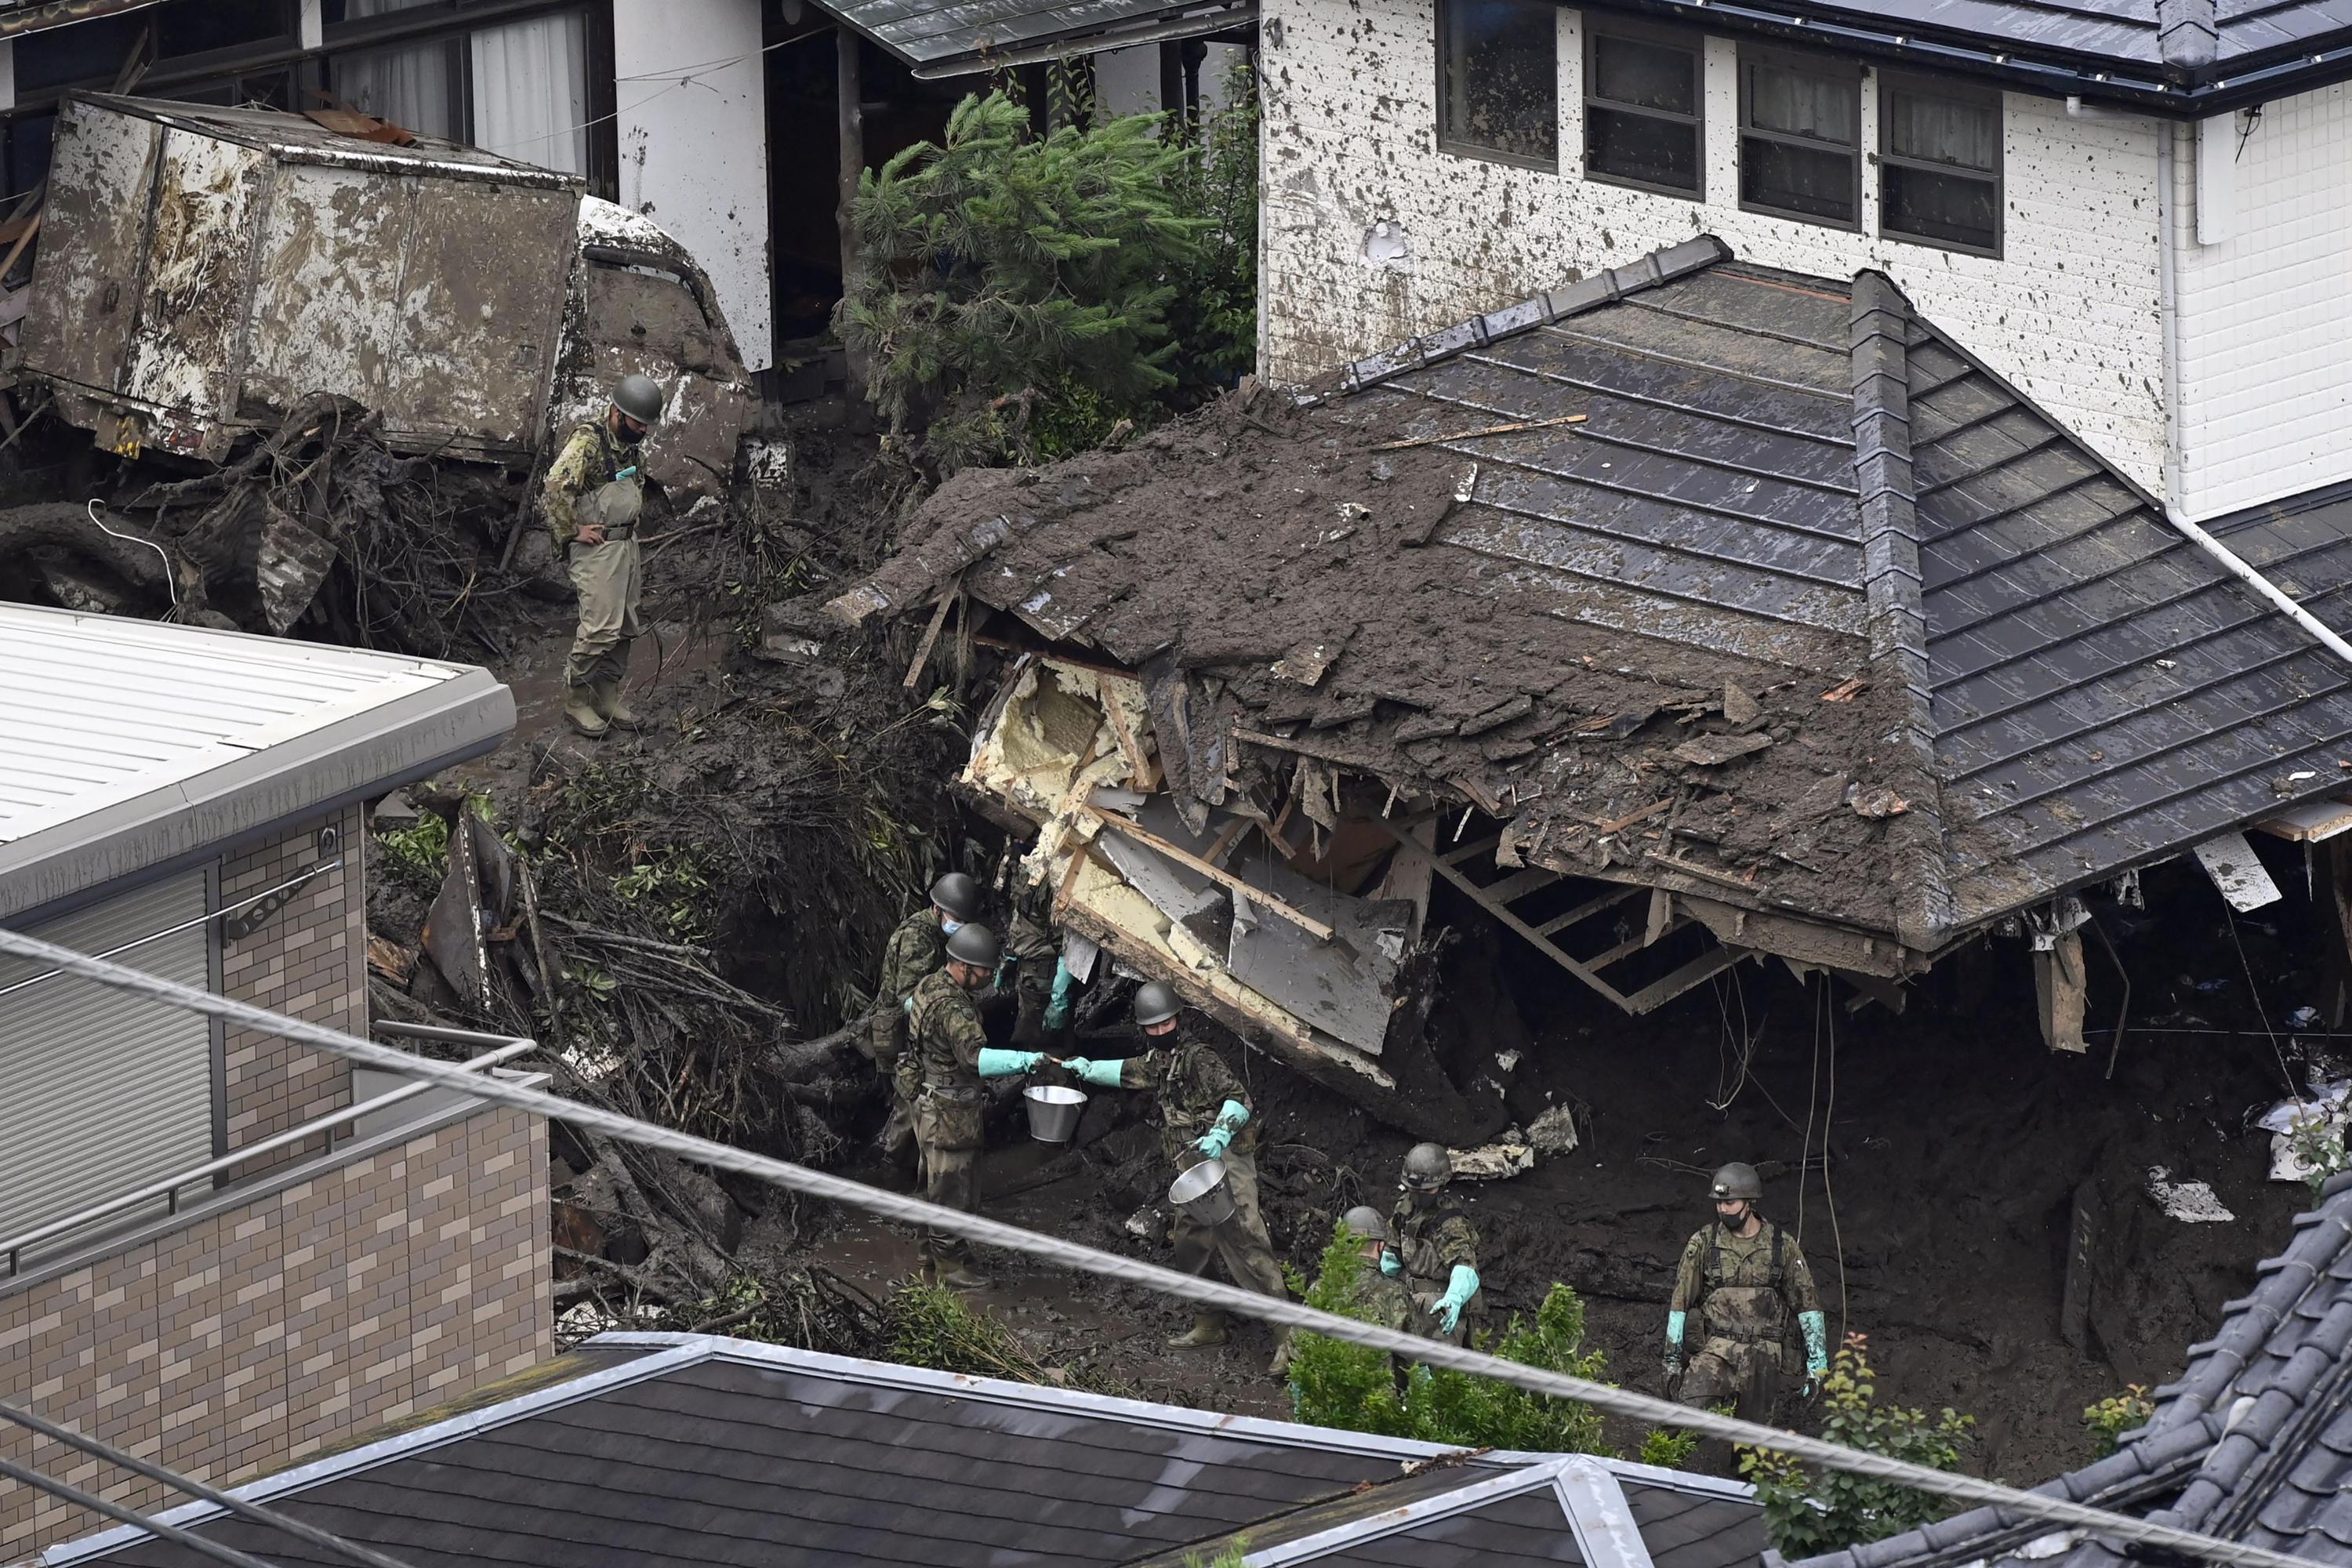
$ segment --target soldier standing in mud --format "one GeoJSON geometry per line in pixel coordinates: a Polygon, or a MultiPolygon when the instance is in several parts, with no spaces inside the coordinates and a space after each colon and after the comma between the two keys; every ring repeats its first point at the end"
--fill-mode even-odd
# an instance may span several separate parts
{"type": "MultiPolygon", "coordinates": [[[[911,1116],[928,1202],[975,1213],[980,1201],[979,1159],[984,1142],[982,1079],[1029,1072],[1046,1060],[1041,1053],[990,1048],[973,996],[992,983],[1002,952],[996,936],[984,926],[966,922],[945,940],[943,966],[916,984],[908,1003],[908,1045],[918,1087],[911,1116]]],[[[972,1270],[968,1246],[959,1239],[927,1230],[921,1239],[924,1279],[956,1289],[976,1289],[986,1282],[972,1270]]]]}
{"type": "Polygon", "coordinates": [[[1402,1165],[1399,1197],[1389,1221],[1389,1243],[1381,1258],[1383,1274],[1405,1280],[1417,1311],[1413,1331],[1458,1345],[1465,1343],[1481,1286],[1476,1266],[1479,1236],[1463,1208],[1444,1197],[1452,1177],[1450,1156],[1443,1146],[1426,1142],[1410,1150],[1402,1165]]]}
{"type": "Polygon", "coordinates": [[[893,1162],[902,1162],[912,1150],[912,1101],[919,1084],[911,1073],[902,1073],[911,994],[919,982],[943,965],[946,940],[978,913],[979,888],[971,876],[950,871],[933,881],[926,905],[904,919],[887,940],[866,1036],[858,1045],[890,1086],[894,1107],[877,1142],[893,1162]]]}
{"type": "Polygon", "coordinates": [[[1717,1219],[1690,1238],[1682,1257],[1666,1323],[1665,1371],[1677,1403],[1702,1408],[1730,1401],[1746,1419],[1767,1420],[1790,1384],[1789,1331],[1792,1319],[1802,1334],[1807,1395],[1828,1367],[1824,1313],[1806,1260],[1780,1229],[1755,1211],[1761,1195],[1760,1178],[1752,1165],[1735,1162],[1717,1171],[1711,1186],[1717,1219]],[[1705,1337],[1685,1370],[1683,1361],[1687,1313],[1699,1311],[1705,1337]]]}
{"type": "MultiPolygon", "coordinates": [[[[1156,982],[1144,984],[1136,994],[1134,1018],[1148,1037],[1149,1050],[1140,1058],[1097,1061],[1075,1057],[1060,1064],[1090,1086],[1152,1091],[1166,1156],[1178,1173],[1209,1159],[1222,1161],[1235,1213],[1220,1226],[1206,1226],[1180,1212],[1171,1226],[1171,1268],[1196,1275],[1205,1272],[1212,1256],[1219,1257],[1234,1285],[1280,1299],[1287,1293],[1260,1209],[1255,1152],[1257,1131],[1244,1085],[1213,1049],[1181,1026],[1180,1004],[1172,988],[1156,982]]],[[[1228,1341],[1227,1319],[1222,1311],[1198,1311],[1191,1331],[1170,1340],[1171,1349],[1216,1346],[1228,1341]]],[[[1268,1370],[1278,1376],[1289,1366],[1288,1331],[1277,1330],[1277,1344],[1268,1370]]]]}
{"type": "Polygon", "coordinates": [[[583,735],[597,739],[612,729],[635,731],[641,723],[621,697],[630,643],[643,632],[639,615],[642,578],[636,528],[643,504],[640,446],[649,427],[659,421],[666,400],[659,385],[647,377],[631,374],[618,383],[602,419],[577,425],[548,471],[542,493],[545,515],[578,595],[578,625],[565,672],[563,715],[583,735]]]}

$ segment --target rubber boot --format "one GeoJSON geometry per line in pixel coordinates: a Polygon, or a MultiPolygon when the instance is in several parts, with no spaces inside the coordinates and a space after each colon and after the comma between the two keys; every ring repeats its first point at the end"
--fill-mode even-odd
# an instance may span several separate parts
{"type": "Polygon", "coordinates": [[[625,731],[635,731],[642,728],[642,721],[627,705],[622,695],[621,683],[615,679],[605,679],[593,681],[588,689],[592,703],[596,710],[611,728],[625,731]]]}
{"type": "Polygon", "coordinates": [[[969,1263],[957,1263],[948,1269],[940,1282],[949,1289],[956,1290],[973,1290],[986,1288],[988,1281],[984,1277],[977,1273],[969,1263]]]}
{"type": "Polygon", "coordinates": [[[1290,1332],[1286,1330],[1277,1330],[1277,1343],[1267,1367],[1268,1374],[1278,1377],[1286,1374],[1291,1361],[1292,1352],[1292,1342],[1290,1332]]]}
{"type": "Polygon", "coordinates": [[[603,737],[611,726],[593,703],[592,690],[588,686],[570,685],[565,688],[562,706],[563,717],[583,736],[593,739],[603,737]]]}
{"type": "Polygon", "coordinates": [[[1229,1336],[1224,1315],[1218,1312],[1195,1313],[1192,1328],[1187,1333],[1171,1338],[1167,1342],[1169,1348],[1175,1349],[1213,1347],[1226,1344],[1229,1336]]]}

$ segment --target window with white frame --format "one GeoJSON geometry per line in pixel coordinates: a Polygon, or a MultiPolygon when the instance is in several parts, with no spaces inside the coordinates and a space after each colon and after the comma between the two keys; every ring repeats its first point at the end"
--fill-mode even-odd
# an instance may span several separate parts
{"type": "Polygon", "coordinates": [[[1598,21],[1588,23],[1585,35],[1583,89],[1583,159],[1586,177],[1698,199],[1705,198],[1703,41],[1697,37],[1598,21]]]}
{"type": "Polygon", "coordinates": [[[1558,8],[1552,0],[1438,0],[1438,142],[1444,151],[1555,170],[1558,165],[1558,8]]]}
{"type": "Polygon", "coordinates": [[[2002,240],[2002,103],[1998,89],[1892,75],[1882,78],[1878,94],[1880,174],[1880,229],[1884,236],[1953,249],[1998,257],[2002,240]]]}
{"type": "Polygon", "coordinates": [[[1860,65],[1744,46],[1739,53],[1739,203],[1744,209],[1843,228],[1860,228],[1861,180],[1860,65]]]}

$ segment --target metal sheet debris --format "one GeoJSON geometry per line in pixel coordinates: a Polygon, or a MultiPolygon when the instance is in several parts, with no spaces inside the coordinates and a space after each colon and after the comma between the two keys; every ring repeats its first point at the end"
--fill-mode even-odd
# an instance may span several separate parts
{"type": "Polygon", "coordinates": [[[2280,900],[2283,895],[2262,864],[2243,833],[2231,832],[2196,845],[2193,854],[2233,909],[2243,913],[2280,900]]]}
{"type": "Polygon", "coordinates": [[[2151,1166],[2147,1172],[2147,1187],[2151,1197],[2168,1216],[2184,1223],[2230,1223],[2238,1217],[2221,1203],[2209,1184],[2200,1181],[2172,1182],[2167,1166],[2151,1166]]]}

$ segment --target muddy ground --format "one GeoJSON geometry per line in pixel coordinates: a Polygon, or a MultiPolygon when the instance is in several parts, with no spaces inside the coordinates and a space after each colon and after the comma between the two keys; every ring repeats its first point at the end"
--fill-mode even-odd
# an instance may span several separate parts
{"type": "MultiPolygon", "coordinates": [[[[1585,1146],[1512,1181],[1471,1190],[1497,1310],[1530,1309],[1555,1278],[1580,1289],[1616,1378],[1654,1391],[1664,1304],[1681,1243],[1704,1216],[1703,1173],[1730,1158],[1767,1163],[1767,1212],[1800,1234],[1838,1328],[1867,1333],[1893,1398],[1970,1411],[1980,1424],[1972,1468],[2025,1482],[2085,1459],[2081,1407],[2130,1382],[2161,1382],[2285,1237],[2303,1189],[2266,1183],[2267,1136],[2243,1131],[2247,1113],[2281,1097],[2299,1048],[2262,1031],[2320,993],[2297,855],[2266,844],[2286,901],[2232,924],[2194,866],[2150,873],[2147,913],[2099,907],[2132,972],[2131,1028],[2109,1079],[2105,1051],[2121,987],[2094,956],[2090,1057],[2053,1057],[2039,1044],[2022,944],[2001,941],[1952,961],[1915,989],[1907,1014],[1822,1012],[1820,985],[1747,964],[1646,1019],[1624,1019],[1534,953],[1486,931],[1456,951],[1497,954],[1495,968],[1457,974],[1440,1026],[1497,1049],[1526,1048],[1545,1092],[1591,1108],[1585,1146]],[[2070,1212],[2079,1194],[2104,1217],[2101,1266],[2071,1343],[2062,1320],[2070,1212]],[[2176,1180],[2209,1181],[2236,1220],[2192,1226],[2164,1216],[2143,1191],[2147,1168],[2161,1163],[2176,1180]]],[[[456,778],[517,810],[547,778],[597,763],[642,762],[682,796],[753,791],[728,725],[787,723],[812,738],[909,714],[945,672],[938,664],[911,694],[898,680],[910,636],[859,645],[888,670],[853,670],[860,714],[816,670],[751,658],[746,620],[688,534],[650,553],[648,616],[661,632],[634,650],[632,697],[653,722],[645,735],[589,745],[562,728],[558,684],[571,614],[559,596],[513,593],[500,600],[495,647],[452,652],[488,660],[517,690],[520,719],[512,741],[456,778]]],[[[1081,1362],[1149,1396],[1259,1415],[1287,1411],[1257,1329],[1223,1351],[1170,1355],[1159,1342],[1185,1321],[1169,1303],[998,1259],[981,1298],[1051,1363],[1081,1362]]],[[[1232,1047],[1262,1104],[1271,1229],[1292,1263],[1309,1267],[1337,1213],[1360,1196],[1385,1205],[1406,1141],[1266,1059],[1232,1047]]],[[[1160,1180],[1131,1108],[1096,1113],[1099,1139],[1074,1158],[1027,1142],[1007,1106],[988,1165],[996,1215],[1141,1256],[1160,1255],[1148,1221],[1129,1225],[1160,1180]]],[[[835,900],[728,921],[719,942],[729,977],[795,1010],[798,1034],[831,1027],[834,992],[794,957],[822,941],[868,981],[887,920],[842,921],[835,900]]],[[[750,1262],[820,1264],[871,1287],[911,1267],[909,1239],[866,1219],[803,1211],[754,1221],[742,1249],[750,1262]]],[[[862,437],[818,409],[804,415],[799,516],[838,565],[866,552],[852,492],[862,437]]],[[[993,852],[996,835],[938,792],[897,803],[904,822],[940,834],[940,862],[993,852]]],[[[876,1105],[867,1098],[833,1108],[841,1168],[886,1181],[860,1152],[876,1105]]],[[[420,905],[380,878],[379,935],[411,942],[420,905]]],[[[870,893],[891,914],[915,899],[912,882],[870,893]]],[[[945,726],[935,736],[943,779],[961,742],[945,726]]],[[[1440,889],[1437,920],[1473,920],[1440,889]]]]}

